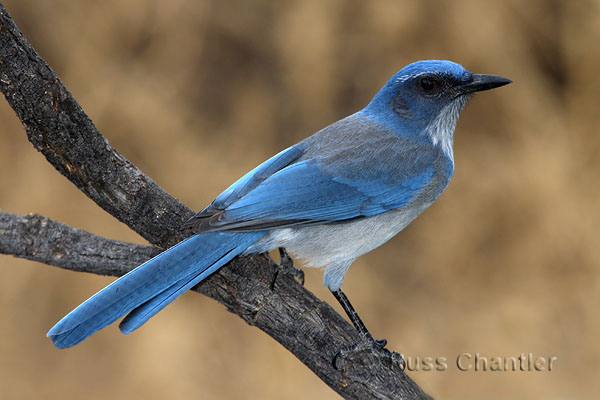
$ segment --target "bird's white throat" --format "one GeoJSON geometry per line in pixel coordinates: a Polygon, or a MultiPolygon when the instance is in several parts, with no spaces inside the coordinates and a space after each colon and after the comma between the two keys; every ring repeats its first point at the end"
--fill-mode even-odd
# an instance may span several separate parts
{"type": "Polygon", "coordinates": [[[460,114],[469,98],[470,97],[465,95],[459,97],[443,108],[434,121],[426,129],[427,133],[431,139],[434,146],[440,146],[443,152],[453,161],[453,135],[457,121],[460,115],[460,114]]]}

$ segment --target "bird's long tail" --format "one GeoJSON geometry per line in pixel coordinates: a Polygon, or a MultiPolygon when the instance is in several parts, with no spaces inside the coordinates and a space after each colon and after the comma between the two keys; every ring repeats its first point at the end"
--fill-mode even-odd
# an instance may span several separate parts
{"type": "Polygon", "coordinates": [[[97,331],[109,325],[124,315],[129,313],[120,324],[120,328],[123,333],[129,333],[136,329],[180,295],[198,283],[245,250],[266,233],[262,232],[234,233],[218,232],[195,235],[181,242],[146,262],[109,285],[84,302],[59,321],[47,334],[58,348],[66,348],[76,345],[97,331]]]}

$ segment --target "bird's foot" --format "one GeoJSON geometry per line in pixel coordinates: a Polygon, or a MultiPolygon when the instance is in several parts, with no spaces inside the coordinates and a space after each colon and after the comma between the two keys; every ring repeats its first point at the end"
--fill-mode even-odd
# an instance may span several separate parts
{"type": "Polygon", "coordinates": [[[271,285],[271,289],[274,290],[275,288],[276,282],[280,274],[284,274],[292,276],[299,284],[304,285],[304,272],[294,266],[293,260],[289,255],[285,249],[282,246],[279,250],[280,256],[280,260],[271,285]]]}
{"type": "Polygon", "coordinates": [[[386,338],[378,340],[373,338],[370,334],[366,335],[361,334],[361,340],[353,345],[346,346],[339,350],[334,356],[332,360],[333,367],[337,370],[345,368],[349,364],[359,363],[363,364],[365,358],[374,357],[378,359],[385,358],[403,372],[406,366],[403,354],[388,350],[385,346],[387,342],[386,338]]]}
{"type": "Polygon", "coordinates": [[[387,339],[376,339],[367,331],[365,335],[364,334],[365,339],[363,340],[373,342],[374,345],[384,349],[387,344],[387,339]]]}

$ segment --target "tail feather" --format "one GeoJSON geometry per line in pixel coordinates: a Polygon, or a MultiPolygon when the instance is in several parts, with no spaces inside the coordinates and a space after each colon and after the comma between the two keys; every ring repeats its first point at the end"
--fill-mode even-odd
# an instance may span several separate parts
{"type": "MultiPolygon", "coordinates": [[[[240,253],[239,248],[236,247],[227,253],[207,269],[196,276],[191,278],[181,280],[176,283],[150,300],[131,311],[123,320],[119,325],[119,329],[125,334],[130,333],[139,327],[169,304],[184,292],[190,289],[224,265],[240,253]]],[[[247,246],[240,251],[245,250],[247,246]]]]}
{"type": "Polygon", "coordinates": [[[122,321],[121,329],[125,334],[133,331],[184,292],[195,285],[239,254],[263,236],[264,232],[250,233],[209,233],[192,236],[146,262],[101,290],[72,311],[57,323],[47,334],[58,348],[64,348],[74,346],[95,332],[109,325],[128,313],[132,313],[122,321]]]}

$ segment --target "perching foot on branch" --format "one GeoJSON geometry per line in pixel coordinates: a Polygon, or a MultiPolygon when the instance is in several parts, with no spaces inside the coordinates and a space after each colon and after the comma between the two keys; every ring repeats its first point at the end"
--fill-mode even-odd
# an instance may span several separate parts
{"type": "MultiPolygon", "coordinates": [[[[361,336],[362,340],[350,346],[347,346],[339,350],[334,356],[332,360],[332,364],[335,369],[338,370],[344,369],[344,366],[350,362],[351,364],[355,364],[356,360],[362,357],[368,358],[375,352],[379,358],[386,358],[394,366],[398,368],[403,372],[405,368],[405,363],[404,356],[400,353],[394,352],[387,349],[383,346],[379,344],[381,341],[374,340],[372,337],[368,338],[362,335],[361,336]]],[[[365,363],[367,362],[365,358],[365,363]]]]}
{"type": "Polygon", "coordinates": [[[303,285],[305,280],[303,271],[295,267],[293,263],[293,259],[291,257],[283,247],[278,248],[280,256],[280,261],[278,265],[278,268],[275,273],[271,286],[274,291],[276,282],[280,274],[284,274],[292,276],[297,282],[303,285]]]}
{"type": "Polygon", "coordinates": [[[368,330],[356,311],[345,294],[341,289],[331,291],[334,296],[338,301],[345,311],[353,324],[358,331],[361,339],[358,343],[343,348],[337,352],[332,361],[334,368],[338,369],[338,361],[342,358],[346,358],[351,354],[374,350],[389,358],[394,364],[398,363],[402,370],[404,369],[404,357],[398,353],[392,352],[385,348],[387,341],[386,339],[375,339],[368,330]]]}

